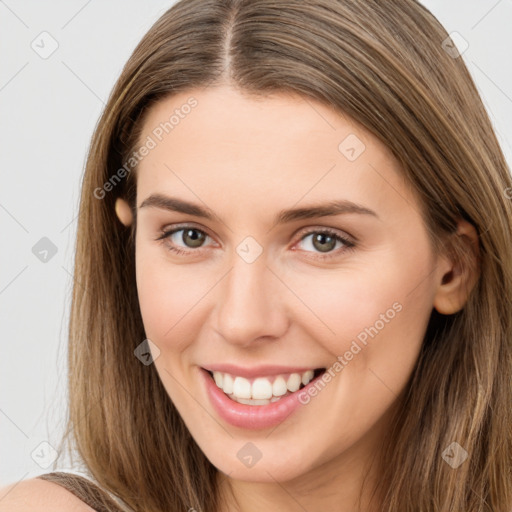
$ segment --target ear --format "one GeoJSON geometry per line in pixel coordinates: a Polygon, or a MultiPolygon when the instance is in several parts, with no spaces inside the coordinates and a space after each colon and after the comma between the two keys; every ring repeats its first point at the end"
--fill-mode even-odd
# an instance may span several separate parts
{"type": "Polygon", "coordinates": [[[126,201],[118,197],[115,204],[115,211],[118,218],[123,225],[127,227],[131,225],[133,221],[133,215],[130,207],[126,201]]]}
{"type": "Polygon", "coordinates": [[[474,226],[470,223],[461,219],[455,232],[448,241],[449,246],[453,249],[448,251],[446,255],[440,257],[439,269],[440,278],[433,305],[438,312],[445,315],[454,314],[463,308],[471,291],[478,280],[479,268],[478,269],[479,251],[478,235],[474,226]]]}

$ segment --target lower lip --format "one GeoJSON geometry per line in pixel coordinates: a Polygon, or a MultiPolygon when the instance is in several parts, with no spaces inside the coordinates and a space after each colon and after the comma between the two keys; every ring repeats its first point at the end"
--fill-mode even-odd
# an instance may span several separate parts
{"type": "Polygon", "coordinates": [[[208,396],[214,408],[220,417],[230,424],[234,426],[246,429],[263,429],[272,427],[281,423],[297,409],[302,404],[299,400],[299,393],[303,393],[308,391],[308,387],[312,386],[322,374],[315,378],[300,390],[290,394],[276,402],[272,402],[266,405],[248,405],[239,403],[232,400],[217,386],[209,373],[201,367],[200,372],[203,376],[208,396]]]}

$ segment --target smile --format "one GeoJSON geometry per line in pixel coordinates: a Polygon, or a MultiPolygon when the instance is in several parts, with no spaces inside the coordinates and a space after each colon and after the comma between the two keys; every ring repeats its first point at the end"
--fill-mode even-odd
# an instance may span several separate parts
{"type": "Polygon", "coordinates": [[[229,365],[218,365],[209,369],[202,367],[198,368],[207,398],[217,415],[229,424],[244,429],[263,429],[273,427],[283,422],[295,411],[303,405],[299,398],[299,393],[308,393],[308,388],[315,385],[317,380],[325,373],[326,368],[311,369],[303,368],[292,369],[284,367],[263,367],[247,370],[229,365]]]}
{"type": "Polygon", "coordinates": [[[299,390],[306,386],[309,382],[322,373],[325,369],[319,369],[315,370],[309,370],[299,373],[295,373],[281,374],[268,377],[245,378],[245,377],[233,375],[229,373],[217,371],[209,372],[218,388],[220,389],[232,400],[243,404],[260,406],[275,402],[290,394],[299,390]]]}

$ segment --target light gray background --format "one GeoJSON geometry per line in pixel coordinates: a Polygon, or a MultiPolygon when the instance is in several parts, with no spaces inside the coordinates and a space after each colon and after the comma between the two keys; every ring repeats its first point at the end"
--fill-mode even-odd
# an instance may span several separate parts
{"type": "MultiPolygon", "coordinates": [[[[42,2],[37,0],[0,0],[0,148],[0,327],[2,348],[0,362],[0,486],[50,471],[43,466],[52,458],[52,446],[57,447],[62,435],[65,417],[67,333],[73,262],[73,251],[80,182],[90,137],[107,97],[125,62],[142,36],[174,1],[96,0],[54,0],[42,2]],[[43,263],[31,250],[43,237],[48,237],[57,248],[56,254],[43,263]],[[31,47],[32,42],[42,50],[51,48],[49,36],[39,36],[45,30],[58,42],[58,49],[45,60],[31,47]]],[[[457,31],[470,45],[463,55],[476,82],[492,119],[508,161],[512,163],[512,71],[510,54],[512,47],[512,0],[425,0],[424,4],[438,17],[449,33],[457,31]]],[[[81,470],[64,463],[60,469],[81,470]]]]}

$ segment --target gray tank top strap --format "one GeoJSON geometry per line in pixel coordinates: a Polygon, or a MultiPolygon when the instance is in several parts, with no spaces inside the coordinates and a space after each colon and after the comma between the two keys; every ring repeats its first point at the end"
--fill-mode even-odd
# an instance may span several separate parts
{"type": "Polygon", "coordinates": [[[103,490],[96,484],[84,477],[70,473],[64,472],[52,472],[37,476],[37,478],[53,482],[65,488],[85,503],[98,512],[127,512],[122,508],[109,496],[107,492],[103,490]]]}

